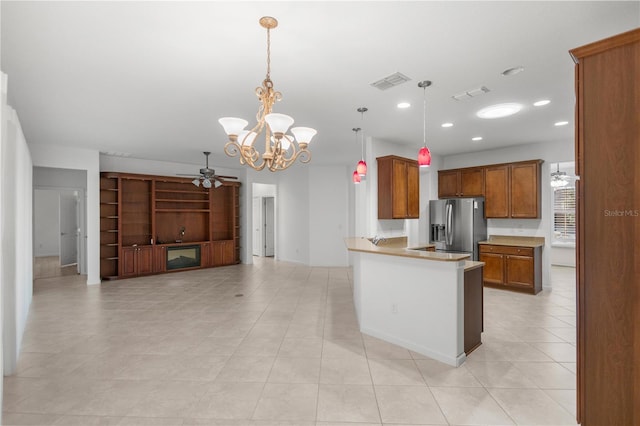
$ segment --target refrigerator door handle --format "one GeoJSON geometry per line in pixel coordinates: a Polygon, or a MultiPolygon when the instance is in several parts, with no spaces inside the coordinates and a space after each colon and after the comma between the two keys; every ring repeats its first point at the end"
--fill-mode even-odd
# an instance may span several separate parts
{"type": "Polygon", "coordinates": [[[451,203],[447,202],[445,211],[446,221],[446,245],[449,245],[448,246],[453,244],[453,219],[452,214],[453,206],[451,203]]]}

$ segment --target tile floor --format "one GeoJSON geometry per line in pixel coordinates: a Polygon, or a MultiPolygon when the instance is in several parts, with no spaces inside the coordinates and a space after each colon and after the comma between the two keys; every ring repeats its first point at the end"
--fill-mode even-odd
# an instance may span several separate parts
{"type": "Polygon", "coordinates": [[[82,277],[72,276],[37,280],[17,373],[4,379],[3,425],[78,425],[360,425],[556,425],[575,424],[575,279],[573,268],[553,268],[553,290],[533,296],[486,288],[484,345],[471,354],[465,364],[457,369],[359,333],[351,297],[351,271],[347,268],[314,268],[256,257],[257,263],[116,281],[87,287],[82,277]]]}

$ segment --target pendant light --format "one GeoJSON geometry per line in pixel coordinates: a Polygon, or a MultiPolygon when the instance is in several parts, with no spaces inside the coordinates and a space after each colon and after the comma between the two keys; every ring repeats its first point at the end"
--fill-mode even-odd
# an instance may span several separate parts
{"type": "MultiPolygon", "coordinates": [[[[360,165],[360,161],[357,166],[355,171],[353,172],[352,179],[354,184],[360,184],[361,182],[361,177],[359,173],[358,168],[360,165]]],[[[356,144],[358,141],[358,132],[362,129],[360,128],[354,128],[351,130],[353,130],[355,134],[356,144]]],[[[365,174],[366,172],[366,162],[365,164],[365,174]]]]}
{"type": "MultiPolygon", "coordinates": [[[[364,159],[364,134],[362,134],[361,139],[361,159],[358,163],[356,169],[357,172],[361,177],[366,176],[367,170],[367,165],[364,159]]],[[[361,107],[356,110],[361,113],[361,126],[363,122],[363,117],[365,112],[369,109],[365,107],[361,107]]],[[[356,139],[357,137],[357,132],[361,130],[359,127],[356,131],[356,139]]]]}
{"type": "Polygon", "coordinates": [[[431,163],[431,155],[430,151],[427,147],[426,142],[426,88],[430,86],[433,82],[426,80],[418,83],[418,87],[423,88],[423,147],[420,148],[418,155],[418,163],[419,167],[429,167],[431,163]]]}

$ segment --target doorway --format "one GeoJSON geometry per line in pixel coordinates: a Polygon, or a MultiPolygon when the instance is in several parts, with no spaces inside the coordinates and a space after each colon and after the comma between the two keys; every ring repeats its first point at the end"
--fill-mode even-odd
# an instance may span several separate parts
{"type": "Polygon", "coordinates": [[[46,189],[36,189],[34,191],[34,213],[33,218],[34,258],[33,279],[80,274],[81,230],[80,218],[81,214],[80,191],[76,190],[46,189]]]}
{"type": "Polygon", "coordinates": [[[86,235],[86,171],[41,167],[33,167],[33,279],[48,277],[81,274],[87,274],[86,235]]]}
{"type": "Polygon", "coordinates": [[[253,183],[252,229],[253,249],[252,251],[254,256],[263,257],[276,257],[276,186],[274,185],[253,183]]]}

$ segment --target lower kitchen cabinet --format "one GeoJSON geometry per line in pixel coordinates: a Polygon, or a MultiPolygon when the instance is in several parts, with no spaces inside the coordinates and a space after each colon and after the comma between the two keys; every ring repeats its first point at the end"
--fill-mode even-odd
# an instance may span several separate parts
{"type": "Polygon", "coordinates": [[[480,253],[479,260],[485,263],[483,278],[483,282],[485,286],[510,289],[536,294],[542,290],[542,283],[541,246],[533,247],[525,247],[498,245],[480,244],[480,253]]]}
{"type": "Polygon", "coordinates": [[[122,248],[121,252],[122,254],[121,270],[120,275],[123,277],[129,277],[141,275],[150,274],[153,272],[153,246],[132,246],[122,248]]]}

